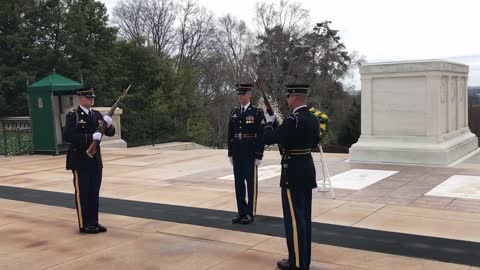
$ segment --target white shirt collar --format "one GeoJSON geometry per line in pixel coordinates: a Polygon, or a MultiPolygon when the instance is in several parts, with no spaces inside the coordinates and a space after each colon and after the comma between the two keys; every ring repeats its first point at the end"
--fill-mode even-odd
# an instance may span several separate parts
{"type": "Polygon", "coordinates": [[[250,102],[248,103],[244,106],[240,106],[243,107],[244,111],[246,111],[246,109],[250,106],[250,102]]]}
{"type": "Polygon", "coordinates": [[[294,113],[301,108],[306,107],[308,106],[306,105],[302,105],[298,107],[297,107],[293,110],[293,114],[294,113]]]}
{"type": "Polygon", "coordinates": [[[88,109],[80,105],[79,105],[82,110],[87,114],[90,114],[88,113],[92,110],[90,109],[88,109]]]}

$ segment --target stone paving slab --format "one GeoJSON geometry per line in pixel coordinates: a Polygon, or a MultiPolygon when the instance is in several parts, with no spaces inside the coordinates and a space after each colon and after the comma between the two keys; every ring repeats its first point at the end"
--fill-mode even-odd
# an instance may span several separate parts
{"type": "MultiPolygon", "coordinates": [[[[480,207],[480,200],[426,195],[431,190],[454,175],[480,176],[479,158],[475,157],[453,167],[413,166],[348,163],[348,156],[340,154],[327,154],[327,161],[331,175],[337,175],[353,169],[399,171],[394,174],[359,190],[345,189],[335,189],[337,199],[332,201],[330,193],[314,192],[313,215],[314,221],[318,222],[394,232],[399,232],[471,241],[480,241],[478,231],[480,207]]],[[[188,206],[216,210],[236,211],[233,181],[217,179],[233,173],[224,150],[197,149],[185,151],[164,150],[142,147],[125,149],[104,149],[104,180],[101,192],[103,197],[188,206]]],[[[0,185],[69,193],[73,193],[72,174],[64,169],[65,156],[32,156],[0,158],[0,185]]],[[[75,225],[76,216],[74,211],[65,208],[31,204],[24,202],[0,199],[0,215],[0,228],[17,223],[25,227],[46,226],[45,220],[52,219],[59,222],[71,222],[65,226],[75,225]],[[36,215],[36,219],[31,220],[31,215],[36,215]]],[[[113,228],[136,232],[140,234],[163,233],[170,237],[184,237],[206,241],[222,242],[215,238],[216,229],[210,228],[198,230],[184,225],[162,221],[154,221],[108,214],[101,214],[107,224],[113,228]],[[182,235],[183,228],[191,235],[182,235]]],[[[462,266],[443,264],[437,267],[436,262],[425,260],[420,262],[408,257],[396,262],[397,255],[391,260],[380,256],[377,262],[372,264],[355,262],[349,265],[323,260],[314,263],[314,268],[321,265],[324,269],[381,269],[382,260],[410,269],[470,269],[462,266]]],[[[278,181],[278,175],[259,182],[258,214],[262,215],[282,217],[278,181]]],[[[229,259],[212,266],[216,269],[236,269],[236,263],[243,258],[250,258],[252,249],[241,249],[228,255],[229,259]]],[[[259,255],[259,265],[254,264],[252,269],[271,269],[265,266],[278,259],[279,250],[263,250],[261,244],[270,240],[259,243],[263,255],[259,255]]],[[[262,166],[278,165],[280,161],[277,151],[266,152],[262,166]]],[[[0,266],[6,265],[11,268],[0,267],[0,269],[23,269],[14,263],[19,257],[0,266]]],[[[86,261],[79,260],[68,265],[72,269],[85,265],[86,261]]],[[[235,236],[224,236],[237,242],[244,241],[235,236]]],[[[257,241],[246,237],[247,244],[257,241]]],[[[315,160],[319,169],[319,158],[315,156],[315,160]]],[[[26,254],[31,251],[24,244],[26,254]]],[[[151,244],[164,241],[160,238],[151,244]]],[[[135,247],[137,243],[131,243],[130,247],[135,247]]],[[[60,269],[71,269],[64,265],[60,269]]],[[[129,265],[129,259],[122,264],[129,265]]],[[[105,256],[111,259],[108,251],[105,256]]],[[[102,256],[94,258],[101,261],[102,256]]]]}
{"type": "MultiPolygon", "coordinates": [[[[106,198],[101,198],[101,217],[102,223],[115,228],[121,228],[134,225],[142,219],[148,218],[163,222],[158,226],[154,226],[157,231],[189,236],[201,236],[206,239],[227,241],[233,239],[237,240],[245,233],[280,237],[284,235],[282,219],[277,217],[257,215],[255,223],[249,226],[231,225],[231,219],[235,212],[209,209],[106,198]],[[234,235],[228,237],[216,235],[212,229],[234,231],[234,235]],[[176,228],[172,228],[171,223],[181,223],[186,225],[176,228]],[[207,228],[199,230],[199,225],[207,228]]],[[[480,242],[464,241],[458,240],[445,232],[446,226],[433,232],[439,234],[435,238],[407,233],[397,233],[398,227],[387,227],[383,230],[362,228],[355,223],[352,227],[324,223],[312,222],[312,239],[313,243],[360,249],[365,251],[380,252],[396,255],[416,257],[451,262],[476,265],[480,265],[480,242]]],[[[21,205],[17,212],[33,217],[44,218],[52,217],[61,220],[76,220],[73,198],[72,194],[30,190],[22,188],[0,186],[0,197],[42,203],[28,206],[21,205]],[[60,208],[48,209],[51,205],[65,207],[60,208]]],[[[400,229],[415,229],[421,232],[435,225],[443,225],[447,222],[457,225],[463,223],[468,225],[472,222],[461,220],[466,216],[458,215],[456,219],[448,220],[434,218],[440,213],[433,213],[425,226],[424,221],[417,224],[408,221],[408,225],[400,229]]],[[[367,218],[374,217],[375,222],[386,222],[387,226],[391,218],[382,217],[384,212],[389,213],[381,208],[367,218]]],[[[353,207],[376,210],[380,206],[357,204],[353,207]]],[[[405,210],[407,219],[421,213],[405,210]]]]}
{"type": "MultiPolygon", "coordinates": [[[[10,216],[11,223],[0,225],[0,232],[3,237],[0,243],[0,269],[159,269],[275,269],[275,262],[286,255],[285,239],[205,227],[154,221],[146,219],[137,219],[117,226],[107,225],[110,229],[106,234],[90,235],[79,234],[76,229],[76,221],[45,217],[26,215],[12,211],[0,210],[0,217],[10,216]]],[[[476,270],[468,266],[413,258],[318,244],[313,244],[311,269],[421,269],[476,270]]],[[[50,213],[58,211],[57,207],[46,206],[50,213]]],[[[112,215],[113,220],[121,220],[125,217],[112,215]]],[[[21,208],[34,208],[39,205],[31,204],[21,208]]],[[[103,214],[100,218],[104,224],[107,219],[103,214]]],[[[3,200],[0,205],[6,205],[3,200]]],[[[74,212],[73,208],[68,210],[74,212]]]]}

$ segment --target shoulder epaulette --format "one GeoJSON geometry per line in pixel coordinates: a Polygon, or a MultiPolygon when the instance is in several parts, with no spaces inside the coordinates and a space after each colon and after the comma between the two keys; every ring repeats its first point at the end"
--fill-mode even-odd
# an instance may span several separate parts
{"type": "Polygon", "coordinates": [[[73,115],[74,113],[75,117],[75,126],[77,126],[79,121],[79,117],[76,109],[74,109],[76,108],[72,109],[68,112],[66,116],[71,117],[71,115],[73,115]]]}
{"type": "Polygon", "coordinates": [[[298,122],[297,113],[293,114],[292,114],[288,117],[286,118],[289,119],[294,120],[296,124],[295,125],[296,129],[298,126],[298,122]]]}
{"type": "Polygon", "coordinates": [[[77,118],[78,116],[76,109],[71,109],[66,115],[66,117],[71,118],[74,116],[74,113],[77,118]]]}
{"type": "Polygon", "coordinates": [[[233,108],[230,114],[230,116],[233,116],[236,111],[237,110],[241,107],[236,107],[234,108],[233,108]]]}

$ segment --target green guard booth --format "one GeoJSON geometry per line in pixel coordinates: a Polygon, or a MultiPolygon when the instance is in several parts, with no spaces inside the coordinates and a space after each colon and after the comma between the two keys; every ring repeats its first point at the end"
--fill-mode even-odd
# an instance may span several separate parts
{"type": "Polygon", "coordinates": [[[76,90],[82,88],[83,84],[64,77],[58,74],[54,71],[50,75],[28,86],[27,91],[31,124],[33,149],[34,153],[52,154],[55,155],[66,151],[67,147],[63,139],[63,129],[65,125],[65,117],[66,113],[78,105],[78,101],[74,98],[76,90]]]}

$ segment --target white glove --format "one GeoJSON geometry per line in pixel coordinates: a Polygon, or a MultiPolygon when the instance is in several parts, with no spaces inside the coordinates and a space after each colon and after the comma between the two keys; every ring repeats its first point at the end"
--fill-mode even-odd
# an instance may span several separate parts
{"type": "Polygon", "coordinates": [[[271,115],[270,116],[267,112],[267,114],[265,114],[265,117],[267,121],[267,123],[269,122],[274,123],[276,118],[275,114],[271,115]]]}
{"type": "Polygon", "coordinates": [[[102,134],[99,132],[95,132],[94,134],[93,132],[92,138],[93,136],[93,140],[100,141],[102,137],[102,134]]]}
{"type": "Polygon", "coordinates": [[[233,158],[231,157],[229,157],[229,162],[230,160],[231,165],[233,165],[233,158]]]}
{"type": "Polygon", "coordinates": [[[104,115],[103,118],[106,123],[107,123],[107,127],[111,127],[110,126],[112,122],[112,118],[110,116],[106,115],[104,115]]]}
{"type": "Polygon", "coordinates": [[[258,159],[256,159],[255,162],[256,166],[260,166],[262,162],[262,160],[258,159]]]}

